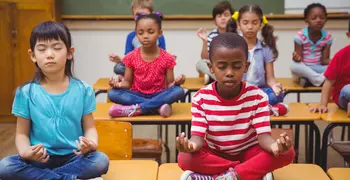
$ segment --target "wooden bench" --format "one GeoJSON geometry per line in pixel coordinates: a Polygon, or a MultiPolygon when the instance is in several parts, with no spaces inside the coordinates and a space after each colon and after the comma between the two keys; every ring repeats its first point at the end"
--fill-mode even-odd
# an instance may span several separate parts
{"type": "Polygon", "coordinates": [[[155,180],[157,179],[158,169],[158,163],[154,161],[150,160],[111,160],[110,163],[109,169],[107,174],[101,177],[105,180],[155,180]]]}
{"type": "MultiPolygon", "coordinates": [[[[342,126],[342,127],[346,126],[350,126],[350,119],[347,115],[347,113],[343,110],[338,108],[338,106],[334,103],[329,103],[328,106],[328,113],[326,113],[320,114],[322,120],[327,122],[329,123],[325,129],[322,136],[321,161],[321,166],[325,171],[327,168],[327,148],[329,144],[328,140],[330,140],[328,138],[331,133],[332,129],[338,126],[342,126]]],[[[309,107],[316,107],[320,104],[309,104],[309,107]]]]}
{"type": "Polygon", "coordinates": [[[106,121],[100,120],[96,119],[98,120],[95,120],[95,126],[97,130],[99,139],[98,144],[98,150],[105,153],[109,158],[111,160],[127,160],[131,159],[132,155],[132,127],[130,123],[126,122],[106,121]]]}
{"type": "MultiPolygon", "coordinates": [[[[131,117],[123,117],[113,118],[109,116],[108,112],[109,108],[114,104],[112,103],[97,103],[97,107],[93,115],[96,119],[108,121],[129,122],[134,125],[158,125],[171,124],[176,125],[176,137],[178,134],[178,125],[182,126],[181,127],[181,131],[185,131],[185,125],[188,125],[188,133],[189,131],[190,124],[192,117],[190,110],[191,108],[191,103],[175,103],[172,105],[173,111],[170,117],[165,118],[159,115],[150,115],[131,117]]],[[[161,158],[162,150],[162,145],[164,144],[166,150],[167,160],[165,161],[170,162],[170,151],[167,146],[168,140],[168,136],[166,132],[165,142],[162,141],[162,135],[155,140],[149,139],[133,139],[132,142],[133,146],[132,149],[132,153],[134,158],[155,158],[159,163],[161,158]]]]}
{"type": "Polygon", "coordinates": [[[327,173],[332,180],[349,180],[350,178],[350,168],[331,168],[329,169],[328,169],[327,173]]]}
{"type": "MultiPolygon", "coordinates": [[[[329,180],[329,178],[325,172],[319,166],[312,164],[290,164],[290,165],[274,171],[273,174],[275,180],[312,180],[310,179],[317,180],[329,180]]],[[[169,163],[165,164],[162,164],[159,168],[158,176],[158,180],[178,180],[183,172],[184,171],[180,168],[179,168],[177,163],[169,163]]]]}

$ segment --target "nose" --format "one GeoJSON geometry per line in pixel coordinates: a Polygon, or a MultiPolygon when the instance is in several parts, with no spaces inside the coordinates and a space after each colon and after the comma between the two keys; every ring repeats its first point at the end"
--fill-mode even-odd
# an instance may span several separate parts
{"type": "Polygon", "coordinates": [[[225,76],[228,77],[234,77],[234,72],[232,68],[227,68],[227,70],[225,76]]]}
{"type": "Polygon", "coordinates": [[[54,57],[54,54],[52,49],[50,48],[48,48],[46,52],[46,55],[48,59],[50,59],[54,57]]]}

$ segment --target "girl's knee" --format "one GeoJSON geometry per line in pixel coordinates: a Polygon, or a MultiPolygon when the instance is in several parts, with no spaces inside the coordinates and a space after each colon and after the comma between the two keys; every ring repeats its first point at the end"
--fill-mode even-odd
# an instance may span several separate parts
{"type": "Polygon", "coordinates": [[[14,168],[13,170],[12,168],[16,166],[12,166],[18,163],[20,162],[16,162],[19,157],[17,156],[10,156],[8,157],[7,157],[0,161],[0,179],[2,178],[11,177],[13,172],[15,172],[14,168]]]}
{"type": "Polygon", "coordinates": [[[110,89],[107,95],[109,100],[110,100],[115,103],[118,103],[118,98],[122,97],[123,91],[122,89],[117,89],[111,88],[113,89],[110,89]]]}
{"type": "Polygon", "coordinates": [[[174,87],[173,85],[173,93],[177,96],[179,96],[183,97],[185,93],[183,88],[180,86],[175,85],[174,87]]]}
{"type": "Polygon", "coordinates": [[[90,154],[94,157],[92,158],[93,164],[94,164],[92,169],[96,171],[98,175],[106,174],[108,172],[109,164],[109,159],[107,155],[105,153],[96,151],[94,152],[93,152],[90,154]]]}

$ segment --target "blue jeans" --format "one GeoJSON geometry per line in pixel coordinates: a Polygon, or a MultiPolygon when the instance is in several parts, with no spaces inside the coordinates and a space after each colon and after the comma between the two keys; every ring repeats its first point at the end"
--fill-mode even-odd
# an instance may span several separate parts
{"type": "Polygon", "coordinates": [[[269,103],[271,105],[275,105],[279,103],[283,102],[284,96],[285,96],[284,93],[282,93],[278,96],[276,96],[273,90],[271,89],[273,88],[259,88],[262,90],[268,95],[269,103]]]}
{"type": "Polygon", "coordinates": [[[339,99],[339,104],[340,108],[347,110],[347,105],[350,101],[350,84],[346,85],[341,89],[339,99]]]}
{"type": "Polygon", "coordinates": [[[124,76],[125,72],[125,64],[121,62],[117,63],[116,64],[114,67],[114,70],[115,74],[124,76]]]}
{"type": "Polygon", "coordinates": [[[109,165],[109,159],[105,154],[101,152],[96,151],[85,155],[77,156],[73,154],[62,156],[50,156],[50,159],[45,163],[35,162],[23,160],[19,155],[10,156],[0,161],[0,180],[32,180],[36,179],[55,180],[74,180],[78,178],[83,179],[95,178],[107,173],[109,165]]]}
{"type": "Polygon", "coordinates": [[[108,98],[113,102],[118,104],[127,105],[134,105],[138,104],[140,107],[143,113],[151,113],[161,107],[162,105],[167,104],[171,104],[179,100],[183,100],[184,96],[184,89],[179,86],[176,86],[176,85],[156,93],[152,94],[143,94],[143,93],[130,90],[126,89],[111,89],[108,94],[108,98]]]}

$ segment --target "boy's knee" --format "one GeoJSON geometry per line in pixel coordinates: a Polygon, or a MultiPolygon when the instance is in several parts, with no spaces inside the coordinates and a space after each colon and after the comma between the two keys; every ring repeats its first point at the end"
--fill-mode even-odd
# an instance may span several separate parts
{"type": "Polygon", "coordinates": [[[350,97],[350,84],[346,85],[341,89],[340,93],[343,97],[344,96],[350,97]]]}
{"type": "Polygon", "coordinates": [[[296,155],[295,151],[293,147],[292,147],[287,151],[285,152],[280,155],[282,160],[285,164],[286,165],[287,165],[293,162],[296,155]]]}
{"type": "Polygon", "coordinates": [[[190,153],[186,153],[180,152],[178,155],[178,165],[181,169],[185,171],[185,170],[189,170],[191,166],[192,162],[191,161],[191,157],[190,153]]]}
{"type": "Polygon", "coordinates": [[[114,66],[114,70],[115,74],[122,75],[124,75],[125,71],[125,67],[122,63],[118,63],[114,66]]]}

